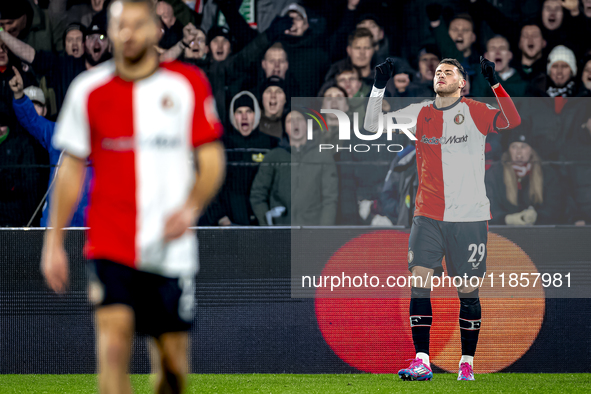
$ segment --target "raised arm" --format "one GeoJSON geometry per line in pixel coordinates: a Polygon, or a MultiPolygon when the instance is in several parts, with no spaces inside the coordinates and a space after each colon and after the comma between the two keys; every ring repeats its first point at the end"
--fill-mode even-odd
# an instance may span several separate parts
{"type": "Polygon", "coordinates": [[[511,98],[497,80],[495,72],[495,64],[485,58],[481,57],[481,71],[484,77],[489,83],[499,105],[501,115],[495,118],[495,128],[498,130],[502,130],[513,129],[521,124],[521,118],[511,98]]]}
{"type": "Polygon", "coordinates": [[[379,119],[382,114],[382,103],[387,83],[395,71],[395,59],[388,57],[386,61],[376,66],[374,81],[374,85],[370,94],[364,122],[364,127],[367,131],[376,132],[379,126],[379,119]]]}
{"type": "Polygon", "coordinates": [[[0,41],[4,42],[10,51],[22,60],[23,60],[29,63],[32,63],[35,57],[36,52],[35,49],[26,43],[14,37],[0,27],[0,41]]]}

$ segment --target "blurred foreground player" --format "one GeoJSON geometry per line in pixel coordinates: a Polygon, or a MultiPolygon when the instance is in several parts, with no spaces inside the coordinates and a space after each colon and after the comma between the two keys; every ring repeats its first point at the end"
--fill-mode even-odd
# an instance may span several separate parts
{"type": "Polygon", "coordinates": [[[41,266],[49,287],[58,292],[65,292],[68,280],[68,261],[63,245],[63,229],[67,224],[81,189],[85,159],[90,156],[95,175],[86,222],[90,228],[85,253],[91,261],[89,296],[96,306],[97,342],[99,369],[99,388],[102,393],[131,393],[130,379],[127,375],[134,331],[154,337],[159,354],[160,370],[156,389],[157,393],[181,393],[186,386],[188,334],[193,318],[194,276],[197,270],[197,246],[195,234],[187,231],[218,190],[223,178],[224,166],[223,148],[218,139],[222,133],[208,81],[199,70],[177,62],[159,64],[155,45],[158,40],[158,20],[151,0],[118,0],[109,7],[109,34],[114,46],[114,59],[80,75],[70,87],[57,126],[54,145],[65,152],[53,196],[50,219],[55,227],[46,234],[41,266]]]}
{"type": "MultiPolygon", "coordinates": [[[[398,372],[402,380],[430,380],[433,376],[429,360],[429,339],[432,316],[430,295],[431,279],[442,272],[442,259],[445,255],[448,276],[482,277],[486,270],[487,221],[491,219],[490,206],[485,187],[485,140],[487,134],[517,127],[521,121],[513,102],[496,79],[494,63],[481,58],[481,72],[489,83],[497,100],[500,110],[486,104],[459,96],[468,76],[461,65],[456,59],[443,59],[436,69],[434,79],[435,100],[414,104],[388,115],[397,118],[397,124],[408,123],[408,116],[416,117],[416,126],[408,130],[416,139],[416,151],[419,182],[416,199],[416,206],[409,241],[408,264],[412,275],[417,278],[411,286],[410,323],[416,356],[409,367],[398,372]]],[[[458,380],[474,380],[473,363],[481,322],[481,310],[478,289],[467,282],[457,288],[460,304],[459,322],[461,334],[462,356],[460,362],[458,380]]],[[[369,100],[365,121],[365,129],[377,132],[386,83],[395,73],[393,60],[389,59],[376,67],[375,81],[369,100]]]]}

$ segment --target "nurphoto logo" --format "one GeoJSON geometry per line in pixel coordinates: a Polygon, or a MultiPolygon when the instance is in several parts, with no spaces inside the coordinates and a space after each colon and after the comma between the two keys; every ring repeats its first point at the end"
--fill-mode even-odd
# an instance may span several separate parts
{"type": "MultiPolygon", "coordinates": [[[[307,140],[313,140],[313,128],[314,124],[313,120],[317,123],[321,131],[328,130],[327,122],[321,114],[331,114],[335,115],[338,121],[338,141],[351,141],[351,128],[357,138],[364,141],[374,141],[380,139],[384,132],[384,124],[388,142],[392,140],[392,135],[395,130],[400,130],[411,140],[416,141],[417,139],[410,130],[416,126],[417,121],[416,116],[400,113],[395,114],[396,120],[394,120],[394,113],[385,114],[379,117],[378,128],[376,132],[363,134],[359,129],[359,113],[354,111],[352,126],[349,116],[346,112],[336,109],[321,109],[320,113],[310,108],[303,107],[304,113],[312,118],[307,120],[307,140]],[[411,120],[407,123],[396,123],[402,120],[411,120]]],[[[319,151],[334,150],[337,152],[342,151],[369,152],[374,150],[378,152],[382,149],[395,153],[403,150],[403,146],[399,144],[391,144],[375,143],[373,144],[319,144],[319,151]]]]}

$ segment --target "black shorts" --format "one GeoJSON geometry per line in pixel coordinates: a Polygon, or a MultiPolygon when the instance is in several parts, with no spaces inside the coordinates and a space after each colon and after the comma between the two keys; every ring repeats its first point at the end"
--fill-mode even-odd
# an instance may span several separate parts
{"type": "Polygon", "coordinates": [[[106,260],[94,260],[88,263],[89,285],[89,298],[96,308],[109,305],[118,304],[128,305],[133,309],[135,316],[135,331],[158,338],[163,333],[171,332],[188,331],[192,326],[194,314],[194,277],[170,278],[151,273],[139,271],[121,264],[106,260]]]}
{"type": "Polygon", "coordinates": [[[447,276],[482,276],[486,271],[487,240],[488,226],[487,221],[471,222],[447,222],[435,220],[424,216],[414,216],[409,239],[409,247],[408,258],[409,270],[416,266],[434,269],[434,275],[439,276],[442,271],[442,259],[445,255],[447,276]]]}

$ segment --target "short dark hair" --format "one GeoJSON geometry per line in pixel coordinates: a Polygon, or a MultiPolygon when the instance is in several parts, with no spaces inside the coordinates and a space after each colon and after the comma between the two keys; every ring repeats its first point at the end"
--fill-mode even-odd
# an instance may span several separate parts
{"type": "Polygon", "coordinates": [[[352,72],[356,74],[361,81],[362,77],[360,70],[352,65],[349,61],[345,61],[338,67],[337,71],[334,75],[334,79],[336,83],[336,81],[337,77],[343,73],[348,72],[352,72]]]}
{"type": "Polygon", "coordinates": [[[449,64],[457,67],[461,74],[463,78],[463,79],[467,80],[468,78],[467,72],[465,70],[459,61],[455,59],[451,58],[446,58],[442,60],[441,60],[439,64],[439,65],[444,64],[449,64]]]}
{"type": "Polygon", "coordinates": [[[319,92],[318,96],[320,97],[324,97],[324,96],[329,89],[334,88],[335,88],[341,91],[344,95],[344,97],[348,97],[348,95],[346,91],[342,88],[336,84],[336,80],[332,83],[328,83],[324,85],[323,86],[319,92]]]}
{"type": "Polygon", "coordinates": [[[276,42],[268,48],[265,52],[263,56],[263,61],[265,58],[268,50],[280,50],[284,52],[286,57],[286,61],[289,61],[287,52],[281,42],[276,42]]]}
{"type": "Polygon", "coordinates": [[[488,43],[493,39],[497,39],[499,38],[504,39],[508,46],[508,50],[511,51],[511,48],[509,40],[505,37],[499,34],[494,35],[494,36],[487,40],[486,45],[486,49],[488,52],[488,43]]]}
{"type": "Polygon", "coordinates": [[[373,46],[373,35],[369,29],[365,28],[358,28],[352,32],[348,37],[348,45],[351,46],[355,40],[366,37],[370,39],[370,41],[373,46]]]}
{"type": "Polygon", "coordinates": [[[471,23],[473,31],[474,29],[474,23],[473,19],[470,14],[466,13],[462,13],[455,15],[450,21],[450,23],[457,19],[462,19],[467,21],[471,23]]]}

